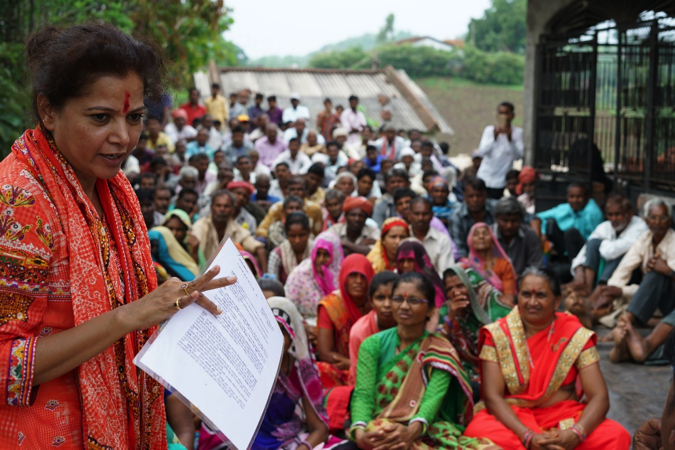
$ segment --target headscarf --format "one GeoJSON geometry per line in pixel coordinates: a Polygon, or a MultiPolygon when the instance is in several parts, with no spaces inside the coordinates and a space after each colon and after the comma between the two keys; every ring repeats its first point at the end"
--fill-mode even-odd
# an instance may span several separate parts
{"type": "Polygon", "coordinates": [[[259,265],[258,264],[256,259],[252,254],[247,251],[242,249],[240,253],[247,264],[249,264],[249,263],[253,266],[254,276],[256,280],[260,278],[262,276],[262,272],[259,265]]]}
{"type": "MultiPolygon", "coordinates": [[[[70,257],[70,271],[64,275],[63,282],[69,285],[75,327],[85,322],[125,304],[138,300],[157,287],[148,234],[137,197],[122,170],[112,179],[97,179],[96,187],[104,214],[105,224],[100,220],[94,206],[83,190],[72,168],[57,148],[50,134],[39,125],[33,130],[28,130],[12,146],[12,155],[25,166],[23,170],[43,191],[57,217],[60,230],[50,230],[55,235],[62,230],[70,257]],[[119,264],[106,264],[105,256],[110,254],[112,244],[117,251],[119,264]],[[112,235],[113,243],[107,238],[112,235]]],[[[129,333],[112,345],[76,368],[82,413],[82,438],[112,448],[140,448],[157,449],[166,447],[166,419],[162,397],[163,387],[148,375],[134,367],[133,359],[156,328],[129,333]]]]}
{"type": "Polygon", "coordinates": [[[184,281],[192,281],[199,273],[199,267],[183,247],[176,239],[171,231],[164,226],[158,226],[149,231],[148,235],[151,243],[156,246],[152,255],[154,261],[162,265],[171,276],[177,277],[184,281]]]}
{"type": "Polygon", "coordinates": [[[352,325],[362,316],[360,311],[347,291],[346,286],[347,279],[350,274],[357,273],[363,275],[367,281],[366,289],[365,290],[367,295],[370,283],[374,275],[373,267],[364,255],[358,254],[352,254],[346,257],[340,271],[339,280],[339,288],[342,300],[346,308],[349,319],[352,325]]]}
{"type": "Polygon", "coordinates": [[[538,174],[534,168],[529,166],[527,166],[522,168],[519,175],[518,179],[519,183],[516,187],[516,194],[520,196],[523,192],[523,184],[527,183],[531,183],[539,178],[538,174]]]}
{"type": "MultiPolygon", "coordinates": [[[[187,228],[189,233],[192,229],[192,221],[189,214],[181,209],[175,209],[167,212],[161,225],[166,226],[170,219],[174,217],[178,218],[187,228]]],[[[199,267],[203,267],[206,263],[206,259],[202,250],[201,247],[198,250],[198,259],[197,263],[199,267]]],[[[183,247],[183,248],[187,250],[187,245],[184,243],[180,243],[183,247]]]]}
{"type": "Polygon", "coordinates": [[[232,181],[230,182],[229,182],[226,188],[231,191],[234,189],[241,188],[248,190],[250,196],[254,194],[255,190],[255,188],[251,183],[244,181],[232,181]]]}
{"type": "MultiPolygon", "coordinates": [[[[289,299],[282,297],[271,297],[268,302],[276,319],[288,333],[292,340],[292,345],[289,351],[295,359],[295,365],[303,390],[302,394],[306,395],[317,416],[327,425],[328,419],[323,403],[324,399],[323,390],[312,352],[310,348],[303,323],[303,319],[296,307],[289,299]]],[[[287,390],[290,384],[283,374],[280,374],[279,380],[287,390]]]]}
{"type": "MultiPolygon", "coordinates": [[[[453,205],[447,197],[445,205],[439,206],[432,204],[432,211],[434,216],[449,223],[453,210],[453,205]]],[[[433,187],[440,186],[445,187],[450,192],[449,184],[446,179],[440,176],[435,176],[428,182],[429,194],[430,198],[430,192],[433,187]]]]}
{"type": "Polygon", "coordinates": [[[475,252],[473,244],[473,236],[476,230],[481,227],[487,228],[492,240],[491,254],[496,258],[502,258],[509,262],[511,268],[514,272],[514,278],[517,278],[511,262],[508,256],[499,243],[490,226],[482,222],[478,222],[471,227],[467,238],[467,242],[469,250],[469,254],[464,260],[467,264],[500,291],[502,291],[502,282],[498,275],[491,271],[489,272],[485,270],[485,261],[475,252]]]}
{"type": "Polygon", "coordinates": [[[368,216],[371,216],[373,209],[372,203],[368,201],[365,197],[346,197],[343,204],[343,210],[344,214],[348,214],[352,210],[358,208],[362,209],[368,216]]]}
{"type": "Polygon", "coordinates": [[[287,278],[291,271],[296,267],[304,260],[312,256],[313,248],[315,245],[313,239],[310,237],[303,253],[301,261],[299,263],[290,241],[286,239],[273,251],[278,253],[282,266],[287,278]]]}
{"type": "Polygon", "coordinates": [[[343,251],[339,236],[331,231],[324,231],[316,237],[312,250],[311,257],[301,262],[288,276],[285,287],[287,297],[296,304],[304,318],[316,318],[316,308],[321,299],[337,289],[340,269],[344,259],[343,251]],[[314,264],[319,249],[326,250],[331,258],[327,264],[323,266],[318,274],[314,264]]]}
{"type": "Polygon", "coordinates": [[[394,227],[400,226],[406,230],[407,237],[410,237],[409,225],[406,221],[398,217],[393,217],[383,221],[382,229],[380,237],[373,246],[372,250],[368,253],[367,258],[371,263],[376,274],[387,270],[392,272],[397,268],[389,266],[389,261],[386,254],[386,250],[382,242],[389,231],[394,227]]]}
{"type": "Polygon", "coordinates": [[[444,285],[442,281],[430,260],[424,246],[418,241],[413,239],[403,240],[398,249],[396,258],[397,264],[404,259],[413,259],[415,262],[415,271],[426,276],[434,285],[436,294],[435,303],[437,308],[442,307],[446,300],[444,290],[444,285]]]}

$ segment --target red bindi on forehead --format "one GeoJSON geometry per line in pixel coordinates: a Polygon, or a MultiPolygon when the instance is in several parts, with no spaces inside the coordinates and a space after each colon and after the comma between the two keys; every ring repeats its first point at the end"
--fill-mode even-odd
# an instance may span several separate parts
{"type": "Polygon", "coordinates": [[[127,113],[129,109],[130,105],[130,93],[127,91],[125,91],[125,98],[123,106],[123,113],[127,113]]]}

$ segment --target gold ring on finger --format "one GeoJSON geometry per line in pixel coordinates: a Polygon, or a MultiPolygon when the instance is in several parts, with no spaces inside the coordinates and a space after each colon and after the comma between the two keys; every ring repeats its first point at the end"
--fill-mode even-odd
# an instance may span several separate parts
{"type": "Polygon", "coordinates": [[[188,297],[190,296],[190,292],[188,291],[189,285],[188,283],[184,283],[180,288],[183,290],[188,297]]]}
{"type": "Polygon", "coordinates": [[[179,296],[174,303],[174,305],[177,310],[181,310],[183,308],[180,306],[180,302],[181,298],[179,296]]]}

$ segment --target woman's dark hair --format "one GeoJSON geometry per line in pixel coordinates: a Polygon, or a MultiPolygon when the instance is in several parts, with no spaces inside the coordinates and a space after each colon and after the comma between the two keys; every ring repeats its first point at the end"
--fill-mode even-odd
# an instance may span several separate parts
{"type": "Polygon", "coordinates": [[[28,66],[31,73],[32,93],[32,107],[36,121],[40,120],[37,102],[38,95],[42,93],[56,110],[62,108],[68,99],[80,96],[100,77],[108,75],[120,77],[124,77],[131,73],[137,73],[144,85],[144,96],[156,101],[160,100],[164,90],[164,81],[166,74],[166,64],[160,49],[156,44],[131,37],[112,25],[93,21],[85,24],[64,28],[48,25],[32,34],[26,42],[26,53],[28,66]]]}
{"type": "Polygon", "coordinates": [[[310,232],[310,226],[308,216],[304,212],[300,211],[295,211],[288,215],[285,222],[284,227],[286,234],[288,234],[291,226],[298,224],[302,226],[303,230],[310,232]]]}
{"type": "Polygon", "coordinates": [[[519,292],[522,282],[526,276],[530,275],[540,277],[546,279],[553,294],[557,297],[561,296],[561,285],[560,281],[558,277],[553,270],[549,268],[539,267],[527,267],[518,280],[518,290],[519,292]]]}
{"type": "Polygon", "coordinates": [[[284,200],[282,205],[284,210],[288,207],[288,205],[292,203],[296,203],[300,204],[301,208],[302,208],[304,204],[303,200],[299,197],[294,195],[287,196],[284,200]]]}
{"type": "Polygon", "coordinates": [[[434,284],[429,278],[422,274],[417,272],[410,272],[401,275],[395,280],[392,291],[396,290],[400,283],[415,283],[420,290],[424,294],[424,298],[429,302],[427,304],[429,308],[435,308],[435,301],[436,293],[434,284]]]}
{"type": "Polygon", "coordinates": [[[258,284],[261,290],[266,291],[270,291],[276,296],[281,297],[285,297],[284,287],[278,280],[265,278],[258,279],[258,284]]]}
{"type": "Polygon", "coordinates": [[[384,271],[375,275],[372,279],[369,288],[369,298],[373,299],[372,298],[375,292],[380,286],[394,283],[398,279],[398,274],[390,271],[384,271]]]}

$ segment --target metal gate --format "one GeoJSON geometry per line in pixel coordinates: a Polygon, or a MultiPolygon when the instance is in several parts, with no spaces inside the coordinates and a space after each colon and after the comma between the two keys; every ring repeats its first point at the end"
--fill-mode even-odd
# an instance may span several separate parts
{"type": "Polygon", "coordinates": [[[598,181],[603,168],[613,176],[615,184],[620,181],[626,182],[644,192],[656,190],[675,190],[675,23],[668,17],[629,25],[592,28],[583,36],[542,36],[537,53],[537,71],[538,75],[535,126],[535,166],[544,173],[566,172],[573,178],[598,181]]]}

